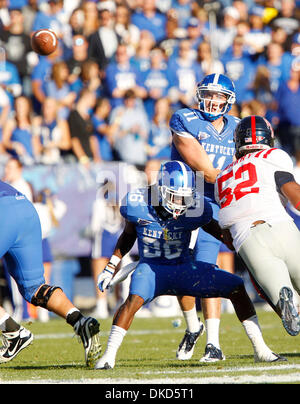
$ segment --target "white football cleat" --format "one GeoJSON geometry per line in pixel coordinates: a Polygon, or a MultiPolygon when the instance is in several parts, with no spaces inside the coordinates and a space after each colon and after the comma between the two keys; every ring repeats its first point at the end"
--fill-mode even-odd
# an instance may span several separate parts
{"type": "Polygon", "coordinates": [[[261,353],[255,352],[254,357],[255,362],[278,362],[287,361],[287,359],[271,351],[266,351],[268,352],[261,353]]]}
{"type": "Polygon", "coordinates": [[[295,336],[299,334],[300,330],[300,317],[294,304],[293,299],[293,293],[291,289],[287,287],[283,287],[280,291],[279,296],[279,306],[281,311],[281,315],[282,323],[285,329],[290,335],[295,336]]]}
{"type": "Polygon", "coordinates": [[[0,349],[0,363],[4,363],[9,361],[13,359],[19,352],[25,348],[30,345],[33,340],[33,336],[31,332],[25,328],[21,326],[19,330],[14,332],[2,332],[3,345],[0,349]]]}
{"type": "Polygon", "coordinates": [[[180,343],[176,353],[176,358],[179,360],[188,360],[192,358],[195,346],[196,343],[199,337],[203,335],[205,331],[205,327],[203,323],[201,321],[200,324],[200,328],[198,332],[193,333],[186,330],[185,334],[181,342],[180,343]]]}

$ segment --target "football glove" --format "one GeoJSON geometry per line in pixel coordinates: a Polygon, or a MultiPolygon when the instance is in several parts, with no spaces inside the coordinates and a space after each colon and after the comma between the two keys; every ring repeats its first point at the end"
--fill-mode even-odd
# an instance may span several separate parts
{"type": "Polygon", "coordinates": [[[104,292],[105,289],[107,289],[113,277],[115,271],[115,267],[113,264],[109,263],[108,263],[104,270],[101,272],[98,278],[97,284],[100,291],[103,292],[104,292]]]}

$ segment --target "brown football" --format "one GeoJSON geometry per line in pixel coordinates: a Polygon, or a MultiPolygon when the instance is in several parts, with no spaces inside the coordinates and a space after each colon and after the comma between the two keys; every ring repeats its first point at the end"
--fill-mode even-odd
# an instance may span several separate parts
{"type": "Polygon", "coordinates": [[[31,45],[33,50],[37,53],[44,56],[48,55],[52,53],[56,50],[58,44],[58,40],[56,35],[54,31],[47,29],[40,29],[33,33],[32,37],[31,38],[31,45]]]}

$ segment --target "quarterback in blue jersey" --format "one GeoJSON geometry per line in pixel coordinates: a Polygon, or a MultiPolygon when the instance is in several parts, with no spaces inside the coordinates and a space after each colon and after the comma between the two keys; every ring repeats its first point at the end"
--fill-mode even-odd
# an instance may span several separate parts
{"type": "MultiPolygon", "coordinates": [[[[91,367],[98,358],[101,350],[99,339],[99,323],[93,318],[83,316],[80,312],[68,299],[60,287],[53,286],[45,284],[42,251],[42,240],[40,220],[36,210],[30,201],[22,194],[5,182],[0,181],[0,218],[1,222],[0,233],[0,255],[8,272],[14,279],[23,298],[34,305],[45,308],[66,319],[67,323],[73,326],[75,333],[81,337],[85,351],[86,364],[91,367]]],[[[0,327],[4,344],[0,349],[0,363],[8,362],[31,343],[33,339],[32,333],[14,321],[4,309],[0,306],[0,327]]]]}
{"type": "MultiPolygon", "coordinates": [[[[235,86],[229,78],[221,74],[209,74],[197,86],[197,93],[198,109],[192,108],[184,108],[175,112],[170,119],[170,127],[172,134],[172,146],[171,159],[183,161],[204,178],[204,194],[208,199],[213,211],[213,217],[218,220],[219,207],[214,198],[214,183],[218,172],[232,162],[235,151],[233,140],[233,133],[240,119],[227,114],[235,100],[235,86]]],[[[221,304],[220,299],[202,299],[202,308],[206,323],[207,339],[205,353],[202,360],[208,362],[225,359],[219,344],[219,327],[221,311],[221,304]]],[[[187,323],[187,332],[176,354],[178,359],[185,360],[191,358],[194,346],[199,336],[201,325],[198,320],[194,298],[184,296],[178,298],[182,310],[187,323]]],[[[216,264],[221,242],[211,235],[200,229],[194,249],[194,260],[216,264]]]]}
{"type": "Polygon", "coordinates": [[[256,358],[261,361],[275,361],[282,359],[270,350],[266,345],[259,330],[259,326],[254,307],[245,289],[242,279],[234,275],[220,269],[215,265],[203,262],[195,262],[189,252],[189,245],[192,231],[201,226],[216,237],[222,240],[222,232],[217,222],[213,219],[211,206],[203,196],[195,196],[195,176],[192,170],[185,164],[179,161],[172,161],[163,163],[159,172],[157,184],[143,189],[128,193],[120,209],[121,213],[126,220],[125,228],[117,243],[109,263],[99,276],[98,281],[99,289],[104,292],[113,278],[116,268],[124,255],[128,253],[137,239],[140,260],[131,278],[128,300],[116,311],[105,353],[96,364],[95,369],[108,369],[114,367],[117,351],[137,311],[145,304],[162,295],[187,295],[203,297],[216,297],[220,296],[230,299],[234,306],[238,318],[242,322],[248,336],[253,344],[256,358]]]}

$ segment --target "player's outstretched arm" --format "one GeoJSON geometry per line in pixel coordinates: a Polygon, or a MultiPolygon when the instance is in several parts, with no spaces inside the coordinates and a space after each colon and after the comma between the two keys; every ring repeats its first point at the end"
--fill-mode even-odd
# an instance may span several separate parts
{"type": "Polygon", "coordinates": [[[206,182],[214,183],[218,174],[219,174],[220,170],[214,168],[212,163],[203,147],[195,138],[187,137],[180,136],[174,133],[173,136],[173,142],[177,150],[186,163],[195,171],[203,172],[204,178],[206,182]]]}
{"type": "Polygon", "coordinates": [[[98,278],[98,282],[97,282],[99,289],[103,292],[109,285],[112,279],[117,272],[117,268],[122,258],[130,251],[134,244],[137,236],[135,226],[132,222],[126,221],[125,227],[116,244],[116,246],[112,256],[111,257],[109,262],[104,269],[100,274],[98,278]]]}

